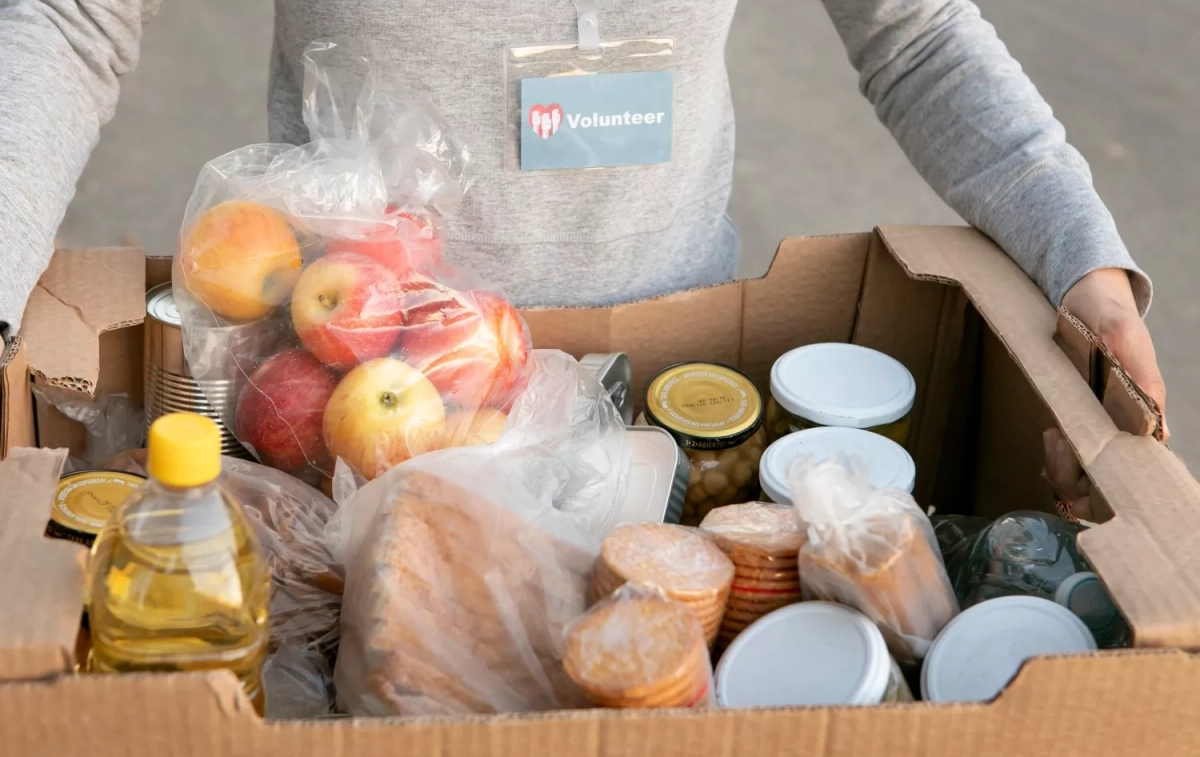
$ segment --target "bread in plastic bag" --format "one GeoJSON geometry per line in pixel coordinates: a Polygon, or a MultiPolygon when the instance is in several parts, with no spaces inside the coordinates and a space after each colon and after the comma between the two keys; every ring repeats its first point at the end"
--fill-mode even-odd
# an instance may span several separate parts
{"type": "Polygon", "coordinates": [[[796,461],[788,473],[789,491],[808,539],[798,552],[798,566],[805,598],[837,601],[862,611],[880,627],[894,656],[902,665],[919,662],[942,627],[959,611],[929,520],[908,493],[898,489],[876,489],[870,485],[865,464],[854,457],[811,463],[807,458],[796,461]]]}
{"type": "Polygon", "coordinates": [[[502,437],[491,445],[440,450],[405,462],[362,486],[346,500],[327,530],[336,557],[344,558],[346,584],[341,619],[341,639],[335,677],[339,705],[352,715],[418,715],[539,711],[586,706],[587,700],[562,669],[564,629],[583,613],[599,540],[618,516],[630,455],[621,417],[597,379],[571,357],[559,352],[538,350],[528,389],[512,408],[502,437]]]}
{"type": "Polygon", "coordinates": [[[601,601],[628,582],[657,588],[671,599],[690,609],[701,624],[708,646],[712,645],[718,633],[735,573],[734,565],[709,536],[694,528],[670,524],[648,523],[625,523],[616,528],[603,540],[593,579],[592,596],[594,601],[601,601]]]}
{"type": "Polygon", "coordinates": [[[711,704],[713,696],[712,669],[704,632],[693,612],[684,605],[670,599],[659,589],[631,583],[624,585],[594,606],[568,630],[563,665],[571,679],[580,686],[595,706],[616,708],[688,708],[711,704]]]}
{"type": "Polygon", "coordinates": [[[423,97],[412,94],[355,45],[324,41],[311,44],[304,54],[304,116],[312,141],[304,145],[251,145],[212,160],[202,169],[186,211],[174,268],[174,296],[182,318],[185,351],[190,370],[225,423],[261,462],[313,481],[330,475],[339,457],[369,479],[414,456],[445,447],[492,442],[529,376],[530,339],[527,327],[511,303],[478,278],[452,264],[440,218],[455,211],[469,185],[468,156],[423,97]]]}
{"type": "MultiPolygon", "coordinates": [[[[249,461],[222,457],[222,475],[225,484],[243,506],[256,535],[266,554],[273,582],[269,613],[270,643],[264,674],[267,690],[267,717],[310,717],[332,711],[332,671],[338,643],[340,606],[343,585],[342,572],[326,545],[325,526],[338,506],[323,494],[289,475],[249,461]]],[[[146,451],[141,449],[127,451],[106,462],[105,468],[145,475],[146,451]]]]}

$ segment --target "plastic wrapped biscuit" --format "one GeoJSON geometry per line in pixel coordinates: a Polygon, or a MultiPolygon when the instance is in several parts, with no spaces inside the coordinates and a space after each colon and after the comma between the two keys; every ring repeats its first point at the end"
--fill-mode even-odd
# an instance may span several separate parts
{"type": "Polygon", "coordinates": [[[712,670],[703,629],[688,608],[669,599],[657,589],[628,583],[593,608],[568,631],[563,660],[564,668],[572,680],[582,688],[596,706],[617,708],[688,708],[710,704],[712,694],[712,670]]]}
{"type": "Polygon", "coordinates": [[[727,647],[739,633],[752,623],[768,613],[801,600],[801,584],[797,566],[797,553],[806,540],[795,509],[789,505],[753,502],[716,508],[706,516],[700,527],[729,557],[736,570],[716,644],[718,650],[727,647]]]}
{"type": "Polygon", "coordinates": [[[733,563],[711,539],[696,529],[666,524],[637,523],[618,526],[603,541],[593,577],[593,600],[602,600],[628,582],[657,587],[671,599],[683,604],[693,612],[704,630],[707,643],[711,646],[719,630],[735,572],[733,563]]]}
{"type": "Polygon", "coordinates": [[[903,665],[919,662],[942,627],[958,613],[958,605],[945,569],[930,522],[909,494],[896,489],[875,489],[870,486],[865,466],[856,458],[809,463],[799,460],[789,472],[789,486],[801,523],[806,527],[808,539],[798,552],[798,570],[804,581],[804,597],[840,602],[860,610],[879,626],[894,657],[903,665]]]}

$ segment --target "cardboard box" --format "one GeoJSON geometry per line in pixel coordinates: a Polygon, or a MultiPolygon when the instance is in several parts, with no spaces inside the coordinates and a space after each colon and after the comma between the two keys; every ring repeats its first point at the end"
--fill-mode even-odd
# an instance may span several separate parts
{"type": "MultiPolygon", "coordinates": [[[[1200,647],[1200,487],[1177,457],[1154,438],[1158,416],[1120,371],[1066,315],[1060,319],[1033,284],[983,236],[967,229],[893,227],[863,234],[784,241],[767,276],[615,307],[526,311],[536,344],[581,353],[621,350],[631,355],[639,386],[658,367],[684,359],[716,360],[740,366],[764,386],[773,360],[789,348],[818,341],[850,341],[883,350],[903,361],[917,378],[918,397],[910,446],[919,469],[917,499],[944,512],[995,513],[1052,506],[1052,494],[1041,478],[1043,430],[1055,424],[1067,435],[1090,475],[1108,522],[1083,534],[1079,543],[1133,626],[1139,650],[1034,660],[989,704],[682,712],[588,711],[517,716],[266,723],[257,718],[229,673],[88,677],[69,674],[79,613],[82,549],[42,538],[58,456],[21,449],[0,465],[0,653],[0,743],[9,754],[143,754],[298,755],[633,755],[885,755],[1182,754],[1200,751],[1194,704],[1200,700],[1200,663],[1178,648],[1200,647]],[[1133,432],[1120,431],[1106,406],[1133,432]]],[[[42,313],[26,319],[27,344],[10,350],[2,373],[6,442],[62,446],[72,441],[65,427],[35,422],[25,377],[102,387],[132,380],[131,337],[105,338],[131,328],[132,313],[111,304],[116,288],[140,296],[142,282],[131,256],[102,287],[69,288],[58,271],[37,297],[57,322],[79,320],[69,348],[43,346],[42,313]]],[[[54,264],[72,269],[93,265],[92,253],[62,253],[54,264]]]]}

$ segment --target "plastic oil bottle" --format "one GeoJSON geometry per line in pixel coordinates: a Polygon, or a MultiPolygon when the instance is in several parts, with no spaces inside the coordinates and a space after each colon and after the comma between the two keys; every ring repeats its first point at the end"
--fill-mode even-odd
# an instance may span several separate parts
{"type": "Polygon", "coordinates": [[[88,611],[93,644],[87,665],[90,672],[201,671],[227,668],[235,673],[260,715],[266,705],[261,672],[267,648],[270,577],[266,559],[240,504],[220,482],[220,434],[215,422],[202,416],[181,413],[162,416],[150,426],[148,441],[148,482],[125,499],[96,539],[90,559],[88,611]]]}

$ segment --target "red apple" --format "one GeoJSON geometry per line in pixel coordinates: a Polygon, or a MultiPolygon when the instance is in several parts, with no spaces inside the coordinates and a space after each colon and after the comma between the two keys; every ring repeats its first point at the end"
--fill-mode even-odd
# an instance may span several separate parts
{"type": "Polygon", "coordinates": [[[328,254],[352,252],[367,256],[385,265],[403,277],[414,270],[429,271],[442,265],[442,251],[441,234],[432,219],[422,218],[414,214],[391,210],[387,223],[379,224],[359,237],[337,239],[330,241],[326,248],[328,254]]]}
{"type": "Polygon", "coordinates": [[[330,367],[344,372],[363,362],[387,355],[398,339],[404,318],[399,277],[392,269],[365,255],[344,251],[327,255],[311,264],[301,276],[293,293],[291,308],[293,324],[302,343],[314,356],[330,367]]]}
{"type": "Polygon", "coordinates": [[[329,399],[323,419],[323,435],[330,453],[344,460],[368,479],[373,479],[395,465],[439,446],[445,434],[445,410],[437,389],[419,371],[396,358],[381,358],[358,365],[343,378],[329,399]]]}
{"type": "Polygon", "coordinates": [[[405,326],[397,347],[398,353],[405,361],[421,370],[439,390],[449,404],[470,408],[485,406],[507,408],[525,384],[530,353],[530,342],[525,325],[514,307],[498,294],[482,290],[464,292],[428,287],[420,290],[405,281],[405,326]]]}
{"type": "Polygon", "coordinates": [[[297,472],[308,466],[321,467],[329,461],[322,433],[322,422],[326,406],[337,385],[336,379],[324,365],[303,350],[293,349],[276,355],[259,366],[251,375],[249,381],[240,391],[235,414],[235,429],[239,439],[253,447],[265,463],[288,472],[297,472]]]}

